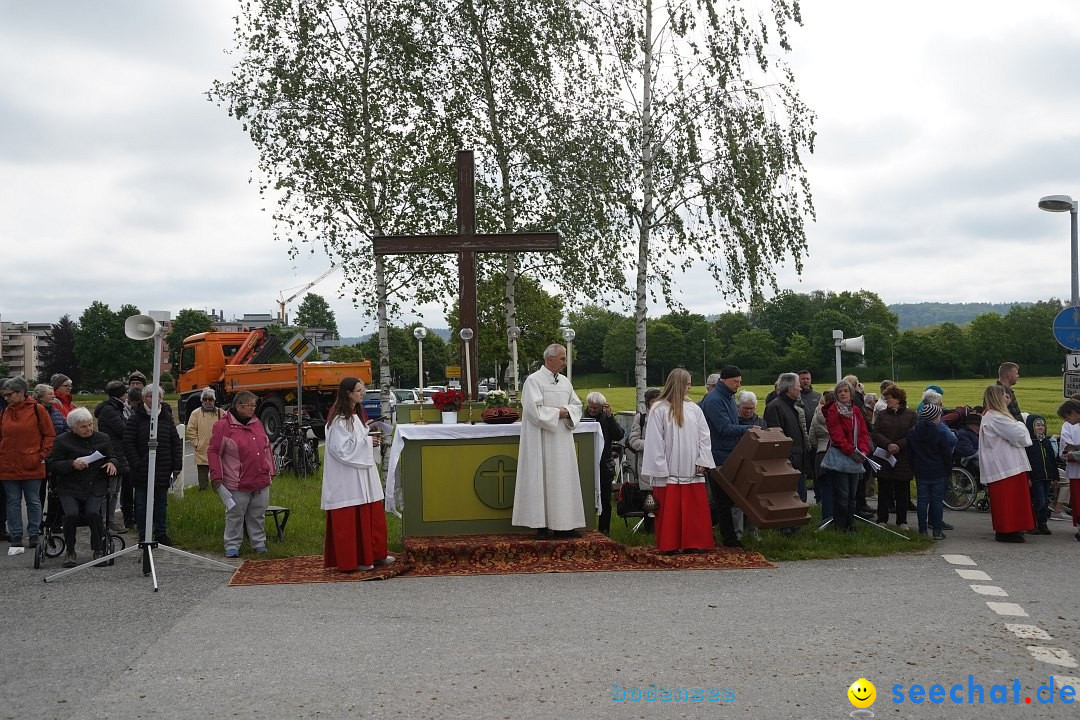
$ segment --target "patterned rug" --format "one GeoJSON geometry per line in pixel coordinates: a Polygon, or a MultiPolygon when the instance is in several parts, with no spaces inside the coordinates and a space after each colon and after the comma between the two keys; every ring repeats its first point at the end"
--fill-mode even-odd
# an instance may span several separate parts
{"type": "Polygon", "coordinates": [[[702,552],[666,555],[651,547],[630,547],[616,543],[597,531],[584,531],[581,538],[553,540],[537,540],[529,535],[486,535],[407,538],[404,555],[394,564],[373,570],[348,573],[322,568],[322,556],[307,556],[265,561],[246,560],[230,580],[230,586],[289,583],[348,582],[385,579],[396,576],[419,577],[562,572],[593,572],[661,570],[713,570],[771,568],[776,567],[756,552],[721,547],[702,552]]]}

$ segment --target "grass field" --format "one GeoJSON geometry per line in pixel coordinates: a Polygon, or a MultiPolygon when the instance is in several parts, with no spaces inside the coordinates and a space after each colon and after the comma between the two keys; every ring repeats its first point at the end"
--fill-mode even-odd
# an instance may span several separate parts
{"type": "MultiPolygon", "coordinates": [[[[1062,392],[1062,379],[1058,377],[1038,377],[1026,378],[1022,376],[1016,387],[1016,392],[1022,411],[1041,414],[1047,419],[1048,431],[1052,434],[1060,433],[1061,421],[1055,413],[1064,399],[1062,392]]],[[[936,384],[944,390],[944,407],[954,407],[960,405],[982,405],[983,393],[990,381],[980,379],[974,380],[941,380],[927,379],[907,381],[900,384],[908,392],[909,404],[913,409],[918,402],[924,389],[931,384],[936,384]]],[[[578,394],[584,399],[588,392],[595,390],[603,393],[615,411],[630,411],[635,409],[635,389],[630,387],[599,387],[595,388],[577,388],[578,394]]],[[[742,388],[751,390],[757,394],[759,402],[758,413],[762,414],[764,410],[764,398],[773,389],[769,386],[747,386],[742,388]]],[[[879,380],[862,380],[867,391],[877,393],[879,380]]],[[[704,394],[704,386],[691,388],[691,398],[699,401],[704,394]]],[[[815,389],[821,391],[831,388],[833,384],[815,383],[815,389]]]]}

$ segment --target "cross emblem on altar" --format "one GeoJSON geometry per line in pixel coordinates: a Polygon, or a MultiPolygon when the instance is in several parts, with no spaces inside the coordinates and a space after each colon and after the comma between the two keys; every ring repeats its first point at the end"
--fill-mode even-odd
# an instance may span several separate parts
{"type": "Polygon", "coordinates": [[[469,355],[472,359],[466,388],[473,400],[476,396],[478,382],[476,280],[476,254],[483,252],[503,253],[533,251],[557,251],[561,245],[558,232],[542,232],[478,234],[475,229],[475,183],[473,150],[460,150],[456,156],[456,177],[455,190],[457,209],[457,235],[375,236],[372,241],[374,255],[425,254],[457,253],[459,257],[459,317],[462,328],[473,329],[473,336],[469,341],[469,355]]]}

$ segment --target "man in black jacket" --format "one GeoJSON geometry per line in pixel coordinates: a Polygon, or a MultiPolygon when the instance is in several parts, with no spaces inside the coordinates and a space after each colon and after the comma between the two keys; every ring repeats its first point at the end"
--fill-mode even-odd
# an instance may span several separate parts
{"type": "Polygon", "coordinates": [[[97,419],[99,430],[109,436],[118,458],[118,473],[110,490],[110,494],[119,502],[124,520],[124,526],[120,526],[114,521],[115,511],[115,504],[110,504],[108,516],[109,521],[108,528],[115,533],[122,533],[135,526],[134,499],[132,484],[126,458],[123,451],[123,442],[126,425],[126,417],[127,405],[125,399],[127,391],[125,384],[118,381],[111,381],[106,386],[105,390],[108,397],[94,409],[94,414],[97,419]],[[119,487],[119,493],[113,488],[119,487]]]}
{"type": "MultiPolygon", "coordinates": [[[[166,532],[168,490],[175,477],[180,477],[182,473],[183,444],[176,430],[176,425],[167,403],[161,403],[158,424],[156,460],[153,474],[154,484],[153,529],[156,541],[166,545],[173,545],[166,532]]],[[[135,408],[126,425],[123,441],[124,454],[131,473],[134,487],[136,520],[139,530],[140,541],[146,537],[147,482],[149,467],[149,444],[151,420],[149,409],[154,395],[160,392],[160,388],[150,384],[143,389],[143,404],[135,408]]]]}
{"type": "Polygon", "coordinates": [[[796,403],[800,401],[801,393],[798,374],[793,373],[782,373],[777,380],[777,396],[765,408],[764,419],[768,428],[780,428],[792,442],[789,459],[793,468],[800,472],[798,491],[800,497],[804,503],[807,497],[804,467],[806,429],[796,408],[796,403]]]}

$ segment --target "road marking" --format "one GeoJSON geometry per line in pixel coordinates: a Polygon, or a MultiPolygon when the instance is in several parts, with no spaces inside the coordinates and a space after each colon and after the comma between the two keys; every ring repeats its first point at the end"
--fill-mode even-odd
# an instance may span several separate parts
{"type": "Polygon", "coordinates": [[[1006,603],[987,601],[988,607],[996,613],[1000,615],[1028,617],[1028,613],[1018,604],[1014,603],[1006,603]]]}
{"type": "Polygon", "coordinates": [[[1008,594],[1005,590],[998,586],[988,585],[979,585],[973,584],[969,587],[974,591],[982,595],[1004,597],[1008,597],[1008,594]]]}
{"type": "Polygon", "coordinates": [[[966,580],[976,580],[991,581],[992,579],[988,574],[980,570],[972,570],[960,568],[955,568],[955,572],[959,574],[960,577],[966,580]]]}
{"type": "Polygon", "coordinates": [[[957,565],[975,566],[978,564],[968,556],[955,554],[945,554],[941,556],[950,564],[957,565]]]}
{"type": "Polygon", "coordinates": [[[1014,633],[1018,638],[1025,639],[1052,640],[1051,636],[1045,631],[1033,625],[1023,624],[1005,623],[1006,629],[1014,633]]]}
{"type": "Polygon", "coordinates": [[[1026,646],[1029,653],[1037,660],[1050,664],[1071,668],[1078,667],[1078,663],[1067,650],[1063,649],[1038,646],[1026,646]]]}

